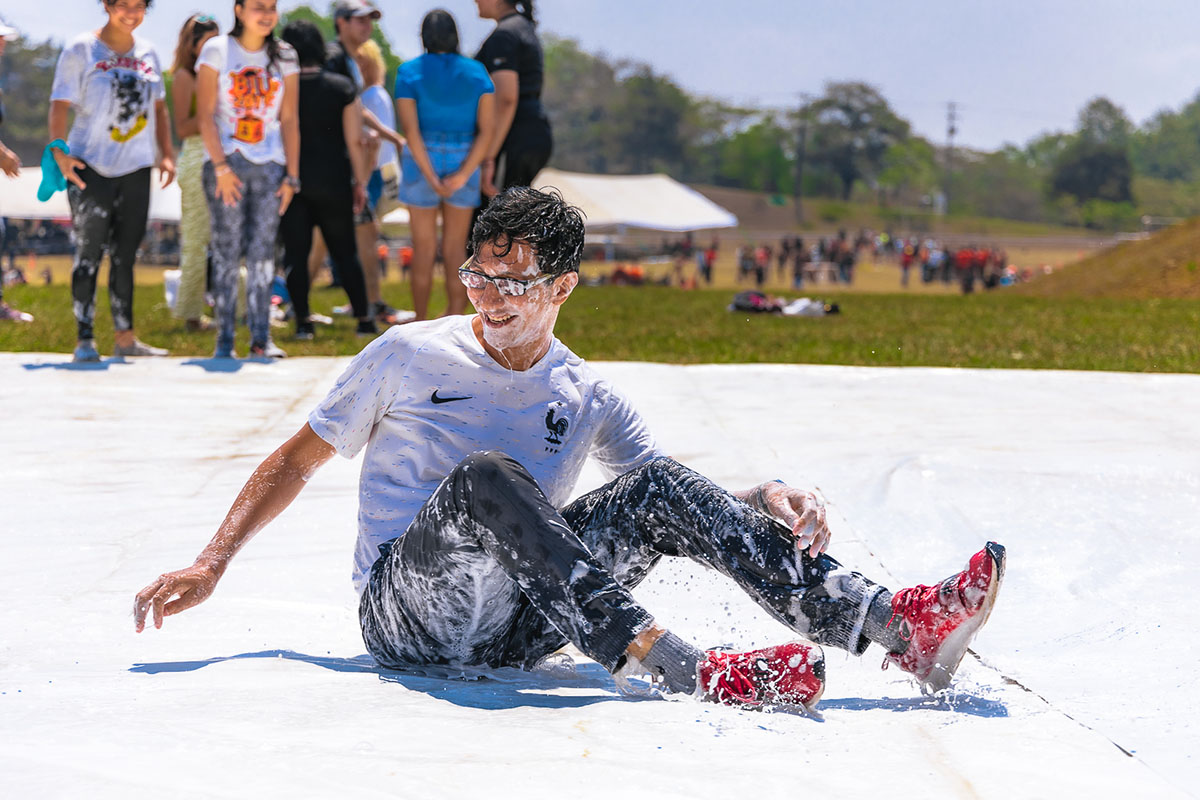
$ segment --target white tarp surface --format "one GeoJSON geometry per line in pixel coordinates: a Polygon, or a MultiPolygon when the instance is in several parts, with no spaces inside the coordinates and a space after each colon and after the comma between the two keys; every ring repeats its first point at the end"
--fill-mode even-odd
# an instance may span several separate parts
{"type": "MultiPolygon", "coordinates": [[[[1200,560],[1200,376],[788,366],[595,365],[629,392],[670,453],[731,489],[773,478],[820,489],[829,507],[835,557],[894,588],[943,578],[990,538],[1009,547],[1009,571],[995,611],[945,697],[925,698],[873,648],[860,660],[830,649],[822,721],[781,713],[761,714],[684,700],[639,702],[619,698],[603,669],[583,661],[573,677],[499,671],[492,679],[471,682],[379,670],[363,654],[350,580],[358,463],[336,459],[314,477],[292,508],[244,549],[209,602],[139,636],[132,631],[132,595],[161,572],[188,565],[213,532],[254,465],[296,429],[346,364],[346,359],[291,359],[275,364],[161,360],[73,368],[67,355],[0,354],[0,795],[7,797],[424,797],[655,796],[678,797],[1181,797],[1197,793],[1200,695],[1195,689],[1200,607],[1192,596],[1200,560]]],[[[661,622],[703,645],[756,646],[791,636],[721,577],[675,561],[661,565],[636,593],[661,622]]]]}
{"type": "Polygon", "coordinates": [[[566,200],[584,210],[588,231],[626,227],[678,232],[734,227],[739,223],[736,216],[692,189],[663,174],[619,176],[601,175],[566,172],[548,168],[542,170],[534,181],[535,188],[557,188],[566,200]]]}
{"type": "MultiPolygon", "coordinates": [[[[70,211],[65,190],[57,193],[44,203],[37,200],[37,190],[41,180],[41,167],[27,167],[21,169],[19,178],[14,179],[0,178],[0,216],[16,219],[61,219],[70,217],[70,211]]],[[[152,173],[149,219],[153,221],[178,222],[181,217],[181,195],[177,182],[173,182],[165,188],[161,187],[159,173],[156,168],[152,173]]]]}

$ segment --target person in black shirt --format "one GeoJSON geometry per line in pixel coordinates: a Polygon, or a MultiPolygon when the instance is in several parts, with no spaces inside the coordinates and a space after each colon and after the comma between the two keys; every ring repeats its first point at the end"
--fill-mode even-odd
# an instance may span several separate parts
{"type": "Polygon", "coordinates": [[[528,186],[548,161],[552,150],[551,128],[541,103],[543,80],[543,54],[535,29],[532,0],[476,0],[480,18],[497,20],[497,26],[482,45],[476,57],[488,70],[496,89],[496,128],[482,174],[483,192],[486,198],[512,186],[528,186]]]}
{"type": "MultiPolygon", "coordinates": [[[[381,18],[381,12],[368,0],[337,0],[332,7],[337,38],[327,45],[325,69],[349,78],[353,82],[357,96],[365,89],[362,74],[354,57],[358,50],[371,36],[376,21],[381,18]]],[[[382,300],[381,271],[376,250],[379,234],[370,207],[364,206],[355,216],[357,249],[367,283],[368,298],[378,323],[386,325],[395,324],[398,312],[382,300]]],[[[361,100],[356,97],[356,104],[365,127],[377,135],[393,143],[401,151],[405,141],[396,131],[380,122],[376,116],[362,106],[361,100]]]]}
{"type": "MultiPolygon", "coordinates": [[[[326,46],[324,69],[348,77],[354,85],[356,95],[360,95],[365,87],[362,75],[354,56],[360,46],[370,38],[376,21],[381,18],[381,12],[366,0],[339,0],[334,6],[334,22],[337,38],[326,46]]],[[[399,147],[403,146],[403,138],[394,130],[381,122],[364,108],[362,114],[365,126],[399,147]]]]}
{"type": "Polygon", "coordinates": [[[309,319],[309,287],[308,256],[312,246],[314,225],[319,227],[351,303],[361,336],[377,332],[368,303],[362,267],[356,252],[354,216],[365,204],[365,184],[369,173],[361,144],[362,121],[354,86],[348,78],[323,69],[325,43],[317,27],[308,21],[293,21],[285,27],[282,38],[296,50],[300,67],[299,113],[300,141],[300,192],[294,197],[281,222],[288,289],[296,316],[297,339],[313,339],[313,326],[309,319]]]}

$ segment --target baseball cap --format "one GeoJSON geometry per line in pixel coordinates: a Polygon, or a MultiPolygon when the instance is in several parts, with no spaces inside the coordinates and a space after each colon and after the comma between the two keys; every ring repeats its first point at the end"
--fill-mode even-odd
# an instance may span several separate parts
{"type": "Polygon", "coordinates": [[[366,0],[338,0],[334,5],[334,18],[340,18],[363,17],[368,16],[377,21],[383,14],[374,5],[366,0]]]}
{"type": "Polygon", "coordinates": [[[19,37],[19,31],[16,29],[0,23],[0,38],[11,41],[19,37]]]}

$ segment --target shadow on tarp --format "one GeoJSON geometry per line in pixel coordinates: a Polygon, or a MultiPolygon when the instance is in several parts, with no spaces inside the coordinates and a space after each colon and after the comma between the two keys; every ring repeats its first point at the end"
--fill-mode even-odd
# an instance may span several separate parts
{"type": "Polygon", "coordinates": [[[237,373],[242,367],[242,360],[233,358],[196,358],[186,360],[181,362],[181,366],[197,366],[207,372],[214,373],[237,373]]]}
{"type": "Polygon", "coordinates": [[[349,658],[310,655],[288,650],[268,650],[192,661],[141,663],[133,665],[128,671],[135,673],[157,674],[195,671],[211,665],[234,660],[279,658],[304,662],[337,672],[377,674],[382,681],[399,684],[404,687],[459,706],[489,710],[531,707],[542,708],[578,708],[601,702],[659,699],[655,696],[622,696],[617,694],[611,674],[596,663],[579,664],[573,670],[559,669],[544,672],[505,668],[479,670],[433,666],[402,670],[394,670],[380,666],[367,654],[349,658]],[[563,688],[588,691],[587,695],[562,695],[550,693],[563,688]]]}
{"type": "MultiPolygon", "coordinates": [[[[644,694],[618,694],[612,676],[598,664],[588,662],[571,667],[529,671],[513,668],[480,669],[456,668],[432,665],[405,670],[382,668],[367,653],[350,658],[312,655],[277,649],[189,661],[137,663],[128,670],[133,673],[152,674],[190,672],[223,662],[247,659],[284,659],[304,662],[336,672],[377,674],[379,679],[459,706],[488,710],[523,708],[579,708],[602,702],[659,700],[658,695],[647,689],[644,694]],[[565,688],[589,694],[559,695],[551,692],[565,688]]],[[[986,718],[1007,718],[1009,714],[1006,706],[998,701],[961,693],[947,692],[936,696],[908,698],[827,698],[820,701],[817,714],[796,713],[822,722],[820,714],[838,710],[857,711],[940,711],[986,718]]],[[[776,709],[777,713],[787,713],[788,709],[776,709]]]]}
{"type": "Polygon", "coordinates": [[[279,360],[263,356],[247,356],[243,358],[194,358],[180,362],[182,366],[197,366],[209,373],[235,373],[242,369],[244,364],[249,363],[271,365],[276,364],[279,360]]]}
{"type": "Polygon", "coordinates": [[[107,371],[111,365],[127,365],[132,363],[123,357],[111,357],[98,362],[76,362],[70,361],[42,363],[26,363],[21,366],[28,371],[50,369],[72,371],[107,371]]]}
{"type": "Polygon", "coordinates": [[[917,711],[942,711],[987,718],[1004,718],[1009,716],[1006,705],[999,701],[960,693],[949,692],[933,696],[910,698],[858,698],[822,699],[818,707],[822,713],[834,710],[862,711],[879,710],[900,712],[917,711]]]}

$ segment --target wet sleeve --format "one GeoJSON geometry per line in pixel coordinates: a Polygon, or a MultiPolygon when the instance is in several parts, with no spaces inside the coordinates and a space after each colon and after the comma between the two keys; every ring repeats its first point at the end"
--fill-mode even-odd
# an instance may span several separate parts
{"type": "Polygon", "coordinates": [[[397,393],[407,360],[404,347],[398,345],[396,337],[384,335],[376,339],[357,356],[339,378],[324,400],[309,414],[308,423],[314,432],[345,458],[354,458],[367,443],[376,425],[388,411],[397,393]]]}
{"type": "Polygon", "coordinates": [[[659,448],[644,420],[626,396],[607,382],[601,382],[597,387],[596,399],[601,409],[601,418],[597,435],[592,447],[591,455],[610,479],[614,478],[645,463],[655,457],[665,455],[659,448]]]}
{"type": "Polygon", "coordinates": [[[86,49],[77,42],[65,48],[60,55],[55,72],[50,100],[55,101],[66,101],[78,106],[82,100],[82,81],[86,59],[86,49]]]}

